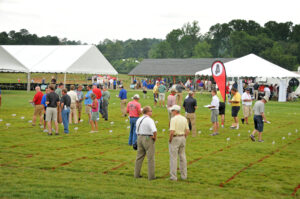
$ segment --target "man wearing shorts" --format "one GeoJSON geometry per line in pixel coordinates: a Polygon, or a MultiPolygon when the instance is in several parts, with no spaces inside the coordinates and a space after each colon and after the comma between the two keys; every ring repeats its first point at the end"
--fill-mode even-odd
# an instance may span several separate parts
{"type": "Polygon", "coordinates": [[[248,123],[248,119],[251,115],[252,111],[252,98],[250,94],[250,88],[247,88],[245,92],[243,93],[242,98],[243,112],[244,118],[241,119],[243,124],[244,124],[244,121],[247,125],[248,123]]]}
{"type": "Polygon", "coordinates": [[[218,122],[219,109],[219,106],[220,102],[218,96],[217,98],[217,94],[216,90],[213,90],[211,91],[212,97],[211,105],[207,107],[211,109],[211,121],[213,125],[213,133],[210,135],[213,136],[220,134],[218,132],[219,125],[218,122]]]}
{"type": "Polygon", "coordinates": [[[60,134],[58,132],[57,112],[57,106],[59,105],[60,99],[59,101],[59,97],[54,91],[54,85],[50,85],[49,90],[50,88],[50,93],[46,95],[46,102],[47,106],[46,115],[46,120],[48,124],[48,135],[52,135],[52,121],[54,121],[56,133],[56,135],[60,134]]]}
{"type": "Polygon", "coordinates": [[[237,89],[233,87],[231,90],[232,99],[228,101],[230,102],[228,103],[231,103],[232,107],[232,116],[234,120],[234,121],[231,127],[229,128],[235,129],[239,129],[238,115],[240,108],[241,95],[237,92],[237,89]]]}
{"type": "Polygon", "coordinates": [[[42,104],[41,103],[43,97],[43,93],[41,91],[39,86],[35,87],[36,93],[32,101],[30,102],[33,103],[34,103],[35,107],[32,123],[32,126],[35,126],[36,124],[36,120],[37,116],[39,117],[40,121],[40,125],[43,125],[43,114],[44,108],[42,104]]]}
{"type": "Polygon", "coordinates": [[[160,107],[162,103],[163,105],[164,108],[165,106],[165,94],[167,89],[165,85],[164,84],[163,82],[158,88],[159,94],[159,105],[160,107]]]}
{"type": "Polygon", "coordinates": [[[88,91],[86,95],[85,96],[84,105],[85,103],[85,113],[88,114],[89,121],[90,123],[91,117],[91,108],[92,110],[91,105],[92,103],[91,94],[94,92],[90,89],[93,88],[89,85],[88,84],[87,89],[88,91]]]}
{"type": "Polygon", "coordinates": [[[265,116],[264,111],[265,105],[268,101],[269,100],[267,96],[266,96],[261,99],[261,100],[256,102],[253,108],[254,112],[254,125],[255,129],[254,130],[250,136],[251,140],[254,142],[255,142],[255,134],[258,132],[259,135],[258,140],[259,138],[258,142],[264,142],[262,139],[262,134],[264,126],[264,122],[268,123],[267,122],[267,120],[265,116]]]}
{"type": "Polygon", "coordinates": [[[155,108],[157,103],[158,99],[159,91],[158,89],[160,85],[159,81],[157,81],[156,84],[153,89],[154,104],[155,108]]]}
{"type": "Polygon", "coordinates": [[[225,118],[225,112],[226,104],[222,96],[220,91],[217,91],[217,96],[220,102],[219,103],[219,114],[221,117],[221,127],[224,128],[225,118]]]}

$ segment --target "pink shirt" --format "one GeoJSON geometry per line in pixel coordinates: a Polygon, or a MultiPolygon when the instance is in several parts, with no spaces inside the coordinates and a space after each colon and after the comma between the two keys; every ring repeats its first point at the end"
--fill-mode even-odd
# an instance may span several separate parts
{"type": "Polygon", "coordinates": [[[141,111],[141,104],[138,102],[134,100],[130,102],[127,105],[127,113],[129,113],[129,116],[132,117],[139,117],[139,115],[141,111]]]}
{"type": "Polygon", "coordinates": [[[96,106],[96,108],[92,108],[92,112],[98,112],[98,101],[97,100],[93,100],[92,107],[95,106],[96,106]]]}
{"type": "Polygon", "coordinates": [[[167,107],[170,108],[174,105],[176,104],[176,96],[171,94],[170,94],[167,99],[167,107]]]}

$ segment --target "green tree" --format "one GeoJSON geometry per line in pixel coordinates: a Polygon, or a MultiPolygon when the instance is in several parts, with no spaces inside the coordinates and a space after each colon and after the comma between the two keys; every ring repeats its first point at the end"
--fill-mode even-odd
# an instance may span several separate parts
{"type": "Polygon", "coordinates": [[[192,57],[197,58],[209,58],[213,57],[210,51],[211,49],[210,43],[209,45],[206,41],[202,41],[204,42],[199,42],[195,47],[194,52],[194,56],[192,57]]]}

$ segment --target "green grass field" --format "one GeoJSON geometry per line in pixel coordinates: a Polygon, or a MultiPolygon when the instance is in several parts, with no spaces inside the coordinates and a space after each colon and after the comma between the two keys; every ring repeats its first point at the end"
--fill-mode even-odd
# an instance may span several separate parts
{"type": "MultiPolygon", "coordinates": [[[[145,158],[141,179],[133,179],[136,151],[127,145],[129,132],[127,118],[121,117],[119,102],[116,91],[112,91],[109,109],[109,122],[101,120],[99,124],[99,133],[89,134],[90,128],[87,122],[87,115],[83,116],[83,122],[77,125],[79,129],[75,133],[74,124],[70,126],[71,131],[69,135],[62,134],[63,127],[60,126],[61,135],[48,137],[39,126],[34,127],[27,121],[32,120],[33,108],[28,102],[33,96],[35,92],[15,91],[2,91],[2,106],[0,110],[0,172],[0,198],[166,198],[294,198],[300,198],[300,190],[296,190],[300,183],[300,131],[299,119],[300,111],[300,102],[288,103],[269,102],[266,106],[266,115],[271,124],[265,125],[265,131],[263,135],[264,143],[250,142],[248,130],[253,131],[253,119],[250,120],[250,125],[242,125],[238,131],[229,129],[232,120],[230,116],[230,107],[226,107],[226,127],[220,130],[220,136],[210,137],[210,111],[202,106],[210,103],[210,95],[196,95],[199,107],[197,111],[197,131],[202,132],[194,138],[190,136],[187,140],[186,152],[188,164],[188,180],[173,182],[168,180],[169,165],[168,142],[168,120],[166,108],[153,108],[153,119],[157,121],[158,133],[158,139],[156,143],[156,181],[147,181],[147,162],[145,158]],[[12,124],[7,128],[6,123],[12,124]],[[225,140],[230,137],[229,143],[225,140]]],[[[142,106],[153,105],[152,93],[148,92],[148,99],[140,99],[142,106]]],[[[142,91],[129,91],[129,98],[138,93],[142,95],[142,91]]]]}

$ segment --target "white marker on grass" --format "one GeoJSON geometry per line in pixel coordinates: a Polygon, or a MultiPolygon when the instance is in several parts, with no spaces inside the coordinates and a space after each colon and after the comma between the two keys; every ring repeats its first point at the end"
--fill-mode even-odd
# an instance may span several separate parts
{"type": "Polygon", "coordinates": [[[127,124],[128,120],[128,119],[126,119],[125,121],[127,124]]]}
{"type": "Polygon", "coordinates": [[[292,134],[290,131],[288,134],[288,136],[289,138],[292,134]]]}
{"type": "Polygon", "coordinates": [[[12,114],[13,117],[17,116],[15,115],[17,114],[12,114]]]}
{"type": "Polygon", "coordinates": [[[4,121],[2,120],[4,119],[0,119],[0,122],[4,121]]]}
{"type": "Polygon", "coordinates": [[[229,136],[226,140],[227,140],[227,145],[230,140],[229,136]]]}
{"type": "Polygon", "coordinates": [[[203,132],[199,131],[198,130],[198,134],[201,134],[203,132]]]}
{"type": "Polygon", "coordinates": [[[252,131],[248,130],[248,134],[249,133],[252,131]]]}
{"type": "Polygon", "coordinates": [[[10,123],[6,123],[7,128],[8,130],[8,128],[11,124],[10,123]]]}
{"type": "Polygon", "coordinates": [[[159,121],[155,121],[156,125],[158,122],[159,121]]]}
{"type": "Polygon", "coordinates": [[[282,140],[285,140],[285,137],[282,137],[282,140]]]}
{"type": "Polygon", "coordinates": [[[28,123],[32,123],[32,120],[29,120],[28,123]]]}
{"type": "Polygon", "coordinates": [[[162,132],[165,132],[165,129],[162,129],[162,132]]]}
{"type": "Polygon", "coordinates": [[[130,126],[127,126],[127,129],[130,129],[130,126]]]}
{"type": "Polygon", "coordinates": [[[115,123],[113,121],[109,123],[112,125],[115,123]]]}
{"type": "Polygon", "coordinates": [[[240,137],[240,133],[236,136],[240,137]]]}
{"type": "Polygon", "coordinates": [[[275,141],[274,142],[273,140],[272,145],[275,145],[275,141]]]}
{"type": "Polygon", "coordinates": [[[26,118],[23,116],[19,119],[24,120],[26,118]]]}
{"type": "Polygon", "coordinates": [[[78,127],[74,127],[75,132],[77,133],[78,129],[78,127]]]}
{"type": "Polygon", "coordinates": [[[298,129],[295,129],[295,132],[298,133],[298,129]]]}
{"type": "Polygon", "coordinates": [[[109,129],[109,133],[112,133],[114,131],[110,130],[109,129]]]}

